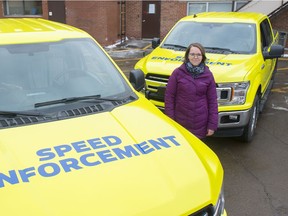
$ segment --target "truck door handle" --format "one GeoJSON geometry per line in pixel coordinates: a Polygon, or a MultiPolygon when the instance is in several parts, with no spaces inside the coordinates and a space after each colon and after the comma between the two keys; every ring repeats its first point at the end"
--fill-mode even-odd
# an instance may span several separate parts
{"type": "Polygon", "coordinates": [[[265,64],[262,64],[261,69],[261,70],[265,68],[265,64]]]}

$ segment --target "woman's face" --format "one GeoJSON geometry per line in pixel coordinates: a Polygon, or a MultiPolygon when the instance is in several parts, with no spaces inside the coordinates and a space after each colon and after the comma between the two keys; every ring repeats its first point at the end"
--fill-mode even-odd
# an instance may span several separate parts
{"type": "Polygon", "coordinates": [[[196,47],[191,47],[190,50],[188,57],[189,60],[193,66],[197,66],[201,63],[202,59],[202,54],[200,49],[196,47]]]}

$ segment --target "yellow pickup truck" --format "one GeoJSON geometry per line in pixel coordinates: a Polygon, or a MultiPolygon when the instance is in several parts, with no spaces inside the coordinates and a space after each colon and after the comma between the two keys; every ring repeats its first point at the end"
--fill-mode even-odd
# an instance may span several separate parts
{"type": "Polygon", "coordinates": [[[131,74],[131,85],[126,77],[98,43],[87,33],[74,27],[42,19],[30,18],[0,19],[0,181],[0,216],[113,216],[157,216],[162,215],[225,216],[223,186],[224,172],[218,157],[207,146],[186,130],[166,116],[136,90],[142,89],[145,83],[144,77],[137,73],[131,74]]]}
{"type": "Polygon", "coordinates": [[[197,42],[201,43],[205,47],[207,58],[207,64],[212,72],[217,84],[217,91],[219,112],[218,129],[214,136],[223,136],[227,137],[232,136],[238,137],[247,142],[251,141],[255,132],[258,115],[262,110],[273,83],[273,78],[277,68],[277,60],[284,52],[283,46],[277,44],[278,40],[278,34],[272,28],[268,17],[264,14],[248,12],[206,12],[185,17],[178,21],[160,44],[160,38],[153,38],[152,43],[153,51],[148,55],[137,62],[134,69],[141,71],[145,74],[146,84],[144,91],[146,97],[161,109],[164,109],[164,104],[165,88],[170,75],[183,61],[184,52],[190,43],[197,42]]]}

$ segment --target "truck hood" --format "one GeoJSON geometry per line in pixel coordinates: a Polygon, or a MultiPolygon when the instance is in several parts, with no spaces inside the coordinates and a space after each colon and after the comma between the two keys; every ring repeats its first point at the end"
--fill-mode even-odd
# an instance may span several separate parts
{"type": "Polygon", "coordinates": [[[188,142],[181,131],[176,129],[168,118],[156,118],[155,115],[160,112],[153,106],[146,107],[138,101],[108,112],[64,120],[0,130],[0,196],[1,202],[0,215],[74,216],[83,215],[87,216],[94,215],[179,215],[201,206],[211,203],[213,183],[212,172],[205,162],[204,156],[198,155],[190,145],[203,145],[203,155],[211,153],[205,145],[191,135],[188,142]]]}
{"type": "MultiPolygon", "coordinates": [[[[206,53],[207,60],[206,63],[209,68],[214,75],[216,82],[238,81],[242,81],[246,74],[252,67],[252,62],[257,61],[256,56],[235,54],[220,54],[206,53]]],[[[170,75],[176,67],[183,63],[184,51],[177,51],[166,49],[161,48],[157,48],[152,52],[144,59],[139,61],[139,64],[136,65],[136,67],[140,67],[145,73],[155,73],[165,75],[170,75]],[[145,63],[145,66],[142,66],[142,63],[145,63]]]]}

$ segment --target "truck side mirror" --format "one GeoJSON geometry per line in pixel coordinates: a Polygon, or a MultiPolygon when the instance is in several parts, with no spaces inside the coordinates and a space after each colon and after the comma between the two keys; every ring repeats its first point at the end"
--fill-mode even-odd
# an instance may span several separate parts
{"type": "Polygon", "coordinates": [[[282,45],[276,44],[271,46],[269,51],[263,51],[264,60],[265,59],[270,59],[277,58],[281,57],[284,53],[284,47],[282,45]]]}
{"type": "Polygon", "coordinates": [[[153,49],[157,48],[160,44],[160,38],[153,38],[152,41],[152,47],[153,49]]]}
{"type": "Polygon", "coordinates": [[[135,70],[136,69],[132,70],[131,71],[129,75],[129,80],[132,85],[136,91],[141,91],[145,86],[145,78],[144,74],[142,70],[137,69],[135,70]]]}

